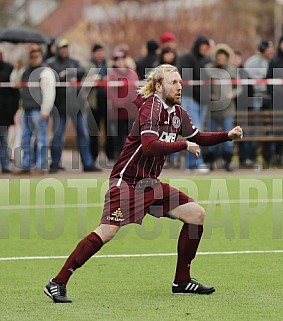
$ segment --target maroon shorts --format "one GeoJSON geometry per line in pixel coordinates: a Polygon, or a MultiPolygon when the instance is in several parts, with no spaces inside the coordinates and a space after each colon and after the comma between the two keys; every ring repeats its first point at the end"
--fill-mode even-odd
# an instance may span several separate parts
{"type": "Polygon", "coordinates": [[[141,224],[144,216],[148,213],[156,217],[166,217],[168,212],[181,205],[190,202],[194,202],[194,200],[182,192],[168,184],[160,182],[159,180],[148,179],[144,179],[135,184],[123,180],[119,186],[118,180],[110,182],[110,187],[105,196],[105,201],[102,215],[101,224],[124,225],[131,223],[136,223],[141,224]]]}

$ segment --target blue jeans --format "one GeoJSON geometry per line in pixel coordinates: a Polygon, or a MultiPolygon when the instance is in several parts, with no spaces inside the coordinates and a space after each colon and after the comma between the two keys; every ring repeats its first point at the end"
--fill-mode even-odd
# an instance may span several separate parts
{"type": "MultiPolygon", "coordinates": [[[[84,117],[81,111],[78,113],[72,113],[69,115],[76,130],[77,134],[77,143],[82,162],[84,167],[89,167],[93,166],[93,159],[90,152],[90,141],[88,128],[86,119],[84,117]]],[[[64,133],[66,124],[67,115],[57,113],[53,115],[53,137],[51,145],[51,154],[52,162],[51,166],[58,169],[62,154],[64,133]]]]}
{"type": "MultiPolygon", "coordinates": [[[[220,126],[223,131],[230,131],[234,126],[234,116],[227,116],[222,119],[217,119],[213,117],[211,117],[210,126],[210,131],[215,132],[217,131],[219,126],[220,126]]],[[[232,154],[233,152],[233,148],[234,144],[233,141],[227,141],[220,145],[210,146],[208,147],[208,151],[209,153],[213,153],[216,157],[219,156],[226,154],[232,154]]]]}
{"type": "Polygon", "coordinates": [[[8,131],[6,126],[2,126],[4,127],[1,127],[0,136],[0,157],[2,170],[8,170],[9,168],[9,160],[8,149],[8,145],[7,141],[8,131]]]}
{"type": "MultiPolygon", "coordinates": [[[[193,123],[200,131],[203,130],[203,125],[204,109],[191,97],[183,96],[182,101],[182,107],[188,112],[193,123]]],[[[201,156],[196,160],[195,156],[191,153],[186,153],[186,168],[189,169],[194,169],[204,164],[204,161],[202,156],[201,156]]]]}
{"type": "Polygon", "coordinates": [[[46,169],[47,167],[48,154],[47,131],[47,126],[48,120],[41,120],[41,114],[39,110],[24,110],[23,121],[22,146],[23,151],[22,166],[23,170],[30,170],[34,165],[38,169],[46,169]],[[33,136],[36,146],[32,146],[31,141],[33,136]]]}

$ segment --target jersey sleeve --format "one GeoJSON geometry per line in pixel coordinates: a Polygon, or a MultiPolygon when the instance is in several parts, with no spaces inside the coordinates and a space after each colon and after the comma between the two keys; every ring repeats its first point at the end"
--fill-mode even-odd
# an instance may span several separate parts
{"type": "Polygon", "coordinates": [[[191,119],[188,113],[183,109],[182,110],[182,121],[180,133],[183,137],[188,139],[194,137],[198,132],[199,131],[197,127],[193,124],[191,119]]]}
{"type": "Polygon", "coordinates": [[[194,136],[189,139],[192,142],[194,142],[201,146],[210,146],[219,144],[230,140],[228,136],[228,132],[227,131],[225,132],[199,132],[194,136]]]}
{"type": "Polygon", "coordinates": [[[153,96],[146,100],[146,101],[141,108],[139,113],[140,129],[140,134],[142,135],[146,133],[157,134],[155,135],[159,136],[158,130],[158,126],[159,118],[161,110],[161,101],[155,96],[153,96]]]}
{"type": "Polygon", "coordinates": [[[148,156],[164,156],[173,153],[188,149],[187,148],[187,144],[186,141],[168,142],[160,142],[156,136],[152,134],[145,134],[141,136],[142,149],[144,154],[148,156]]]}

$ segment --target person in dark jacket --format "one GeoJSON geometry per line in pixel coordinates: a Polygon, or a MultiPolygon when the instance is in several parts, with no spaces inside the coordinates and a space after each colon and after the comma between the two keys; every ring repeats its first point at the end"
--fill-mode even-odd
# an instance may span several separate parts
{"type": "MultiPolygon", "coordinates": [[[[241,113],[246,112],[250,112],[251,107],[253,102],[253,98],[254,94],[253,85],[249,84],[241,84],[242,92],[235,98],[236,112],[236,122],[238,122],[238,112],[241,113]]],[[[251,155],[254,155],[253,147],[250,146],[254,144],[254,142],[242,142],[238,144],[238,150],[239,168],[254,168],[254,169],[258,168],[257,164],[253,164],[251,155]]],[[[242,53],[238,50],[234,50],[234,57],[232,61],[233,66],[237,69],[237,79],[248,79],[249,77],[247,70],[244,68],[243,59],[242,53]]],[[[256,135],[256,132],[253,128],[250,134],[254,136],[256,135]]],[[[245,134],[247,137],[249,133],[245,130],[245,134]]]]}
{"type": "MultiPolygon", "coordinates": [[[[18,108],[19,99],[18,90],[11,88],[0,88],[0,158],[1,164],[2,174],[10,173],[10,167],[8,148],[7,138],[8,134],[8,127],[14,123],[13,119],[16,112],[18,108]]],[[[0,50],[0,82],[9,82],[10,76],[13,69],[12,65],[8,63],[3,61],[3,54],[0,50]]]]}
{"type": "Polygon", "coordinates": [[[45,61],[55,56],[56,56],[57,47],[56,46],[56,38],[50,38],[50,43],[48,44],[46,52],[44,56],[44,61],[45,61]]]}
{"type": "MultiPolygon", "coordinates": [[[[99,138],[104,135],[103,139],[105,143],[103,147],[108,160],[114,160],[114,155],[113,146],[114,142],[111,125],[109,121],[107,95],[106,86],[92,86],[90,90],[87,94],[88,112],[88,122],[90,137],[90,149],[94,162],[94,168],[97,172],[102,170],[98,161],[100,149],[99,142],[99,138]],[[105,129],[103,131],[103,123],[105,129]]],[[[110,63],[106,55],[104,45],[97,43],[93,45],[91,52],[91,56],[87,70],[87,75],[84,80],[88,82],[99,81],[105,81],[107,76],[107,69],[111,67],[110,63]]]]}
{"type": "MultiPolygon", "coordinates": [[[[179,71],[182,75],[184,82],[192,80],[196,81],[203,80],[205,75],[204,66],[210,61],[209,57],[210,47],[209,39],[204,36],[198,36],[195,41],[191,52],[187,53],[180,57],[178,64],[179,71]]],[[[183,89],[182,105],[189,113],[195,125],[201,130],[203,130],[203,121],[205,112],[204,109],[209,100],[208,95],[205,90],[205,86],[195,85],[193,87],[188,85],[184,84],[183,89]]],[[[209,172],[209,168],[204,163],[202,156],[197,160],[187,154],[186,157],[186,167],[188,170],[204,174],[209,172]]]]}
{"type": "MultiPolygon", "coordinates": [[[[67,117],[69,116],[71,119],[77,132],[77,143],[83,165],[83,171],[94,171],[93,160],[90,151],[89,132],[86,120],[81,109],[84,104],[81,97],[76,95],[80,92],[80,87],[56,87],[56,92],[55,105],[52,111],[53,125],[53,137],[51,145],[51,156],[52,160],[49,171],[52,173],[57,172],[60,166],[63,146],[63,140],[67,117]]],[[[58,39],[57,46],[57,55],[47,60],[46,62],[55,72],[56,77],[62,82],[71,81],[80,81],[84,75],[85,71],[79,61],[70,57],[69,54],[69,40],[62,38],[64,39],[58,39]]]]}
{"type": "MultiPolygon", "coordinates": [[[[267,73],[267,79],[282,79],[283,77],[283,34],[279,40],[278,45],[277,52],[275,56],[270,60],[267,73]]],[[[265,167],[268,168],[271,162],[276,166],[281,166],[282,164],[283,145],[282,142],[275,142],[271,145],[269,144],[270,149],[266,148],[264,152],[263,157],[265,161],[265,167]],[[271,157],[273,154],[273,158],[271,157]]],[[[271,97],[271,102],[270,109],[272,109],[275,115],[277,111],[282,111],[283,91],[282,85],[269,85],[267,88],[269,96],[271,97]]],[[[272,132],[268,134],[272,134],[272,132]]]]}
{"type": "Polygon", "coordinates": [[[159,61],[158,53],[159,44],[154,40],[148,40],[146,44],[147,54],[146,56],[139,58],[136,62],[136,70],[138,75],[140,79],[144,79],[145,75],[149,69],[153,68],[157,66],[159,61]]]}

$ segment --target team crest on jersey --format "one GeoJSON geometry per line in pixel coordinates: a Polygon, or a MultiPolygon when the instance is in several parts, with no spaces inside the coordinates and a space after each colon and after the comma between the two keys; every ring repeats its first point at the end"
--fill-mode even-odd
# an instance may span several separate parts
{"type": "Polygon", "coordinates": [[[173,116],[173,120],[172,121],[173,127],[177,129],[178,128],[180,127],[181,123],[180,118],[177,116],[173,116]]]}

